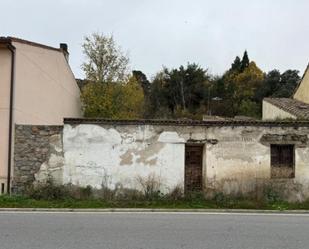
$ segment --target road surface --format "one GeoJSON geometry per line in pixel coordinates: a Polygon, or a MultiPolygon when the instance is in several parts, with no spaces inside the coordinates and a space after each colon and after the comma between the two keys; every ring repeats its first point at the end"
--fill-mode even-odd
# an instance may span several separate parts
{"type": "Polygon", "coordinates": [[[152,249],[159,248],[172,249],[176,248],[195,249],[303,249],[309,249],[309,215],[245,214],[222,214],[200,213],[45,213],[35,212],[24,213],[0,212],[0,249],[7,249],[84,249],[152,249]]]}

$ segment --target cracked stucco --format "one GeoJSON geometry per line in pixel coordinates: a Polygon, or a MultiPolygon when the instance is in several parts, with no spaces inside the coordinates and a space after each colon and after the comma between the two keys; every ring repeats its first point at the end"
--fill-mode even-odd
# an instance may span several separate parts
{"type": "Polygon", "coordinates": [[[229,194],[251,194],[258,189],[262,192],[262,185],[278,183],[270,178],[270,144],[277,140],[295,144],[295,179],[285,180],[290,191],[287,196],[301,200],[309,196],[309,156],[308,139],[309,129],[305,127],[296,128],[292,127],[208,127],[145,125],[105,125],[87,124],[73,125],[65,124],[62,136],[51,136],[50,141],[50,156],[41,166],[40,170],[35,176],[38,181],[44,179],[48,174],[52,174],[63,183],[70,183],[83,186],[90,185],[98,189],[103,185],[110,188],[114,188],[120,185],[126,188],[139,188],[137,179],[141,177],[146,178],[150,175],[155,175],[162,184],[161,189],[164,193],[178,186],[184,186],[185,143],[195,143],[204,144],[203,174],[204,190],[208,192],[221,192],[229,194]],[[295,192],[298,188],[299,192],[295,192]]]}

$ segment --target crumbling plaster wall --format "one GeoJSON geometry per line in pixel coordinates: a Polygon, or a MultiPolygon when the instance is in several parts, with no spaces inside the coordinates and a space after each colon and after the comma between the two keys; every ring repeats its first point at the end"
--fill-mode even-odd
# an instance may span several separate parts
{"type": "Polygon", "coordinates": [[[247,193],[253,191],[254,186],[257,178],[270,178],[270,148],[258,142],[263,132],[256,127],[239,128],[225,127],[221,128],[208,128],[208,137],[219,141],[215,144],[208,144],[207,147],[206,158],[207,176],[205,180],[205,189],[223,192],[229,194],[247,193]]]}
{"type": "Polygon", "coordinates": [[[65,159],[64,182],[82,185],[91,185],[99,188],[102,184],[112,188],[120,184],[124,187],[133,188],[140,187],[137,180],[139,176],[146,178],[149,174],[155,174],[161,183],[163,192],[171,189],[177,185],[184,185],[184,167],[185,143],[200,143],[205,144],[203,165],[204,189],[207,193],[221,192],[234,195],[245,194],[253,194],[264,191],[267,186],[284,185],[290,190],[286,195],[295,195],[297,191],[300,196],[293,196],[298,200],[304,199],[309,193],[309,151],[307,141],[308,128],[248,126],[235,127],[231,126],[214,127],[192,126],[135,125],[68,125],[64,126],[64,155],[65,159]],[[280,143],[295,144],[295,179],[270,179],[270,143],[280,143]],[[298,136],[306,137],[305,141],[298,136]]]}
{"type": "Polygon", "coordinates": [[[139,178],[145,179],[152,174],[160,182],[162,192],[168,192],[176,186],[184,187],[185,143],[197,143],[204,144],[203,175],[205,192],[211,194],[219,192],[235,195],[256,195],[262,192],[269,186],[284,193],[285,197],[290,200],[303,200],[309,197],[309,154],[308,141],[309,127],[296,127],[292,122],[290,127],[268,126],[234,126],[230,125],[209,127],[203,126],[144,125],[140,124],[123,125],[119,124],[112,125],[102,124],[65,124],[61,135],[30,128],[17,130],[17,134],[27,134],[16,142],[25,142],[25,137],[30,136],[35,142],[28,141],[22,146],[17,147],[15,158],[15,165],[20,171],[18,178],[28,180],[32,172],[36,181],[41,181],[52,172],[60,183],[70,183],[82,186],[90,185],[96,188],[102,187],[115,188],[121,186],[125,188],[141,188],[139,178]],[[270,152],[270,144],[295,144],[295,179],[271,179],[270,152]],[[37,154],[45,153],[38,159],[31,159],[35,150],[42,151],[37,154]],[[31,167],[31,171],[24,179],[22,175],[31,167]],[[25,155],[20,155],[31,150],[24,163],[25,155]],[[33,162],[36,168],[28,166],[33,162]],[[59,146],[55,147],[55,140],[59,146]]]}
{"type": "Polygon", "coordinates": [[[110,126],[90,125],[86,124],[84,125],[65,125],[63,138],[65,163],[63,179],[65,183],[70,183],[83,186],[90,185],[96,188],[103,186],[113,189],[120,185],[125,188],[141,188],[140,179],[146,180],[150,175],[155,176],[155,178],[160,184],[162,192],[168,192],[178,185],[184,183],[184,146],[185,140],[178,135],[173,129],[162,129],[162,127],[133,125],[125,126],[110,126]]]}
{"type": "Polygon", "coordinates": [[[271,187],[275,191],[286,191],[283,195],[283,197],[292,201],[301,200],[305,199],[309,197],[309,165],[308,132],[308,128],[280,127],[249,127],[221,127],[209,128],[207,132],[208,139],[216,139],[219,143],[207,145],[206,160],[206,169],[205,190],[208,192],[221,192],[234,195],[245,194],[261,194],[267,187],[271,187]],[[291,179],[271,179],[270,144],[295,144],[295,178],[291,179]]]}

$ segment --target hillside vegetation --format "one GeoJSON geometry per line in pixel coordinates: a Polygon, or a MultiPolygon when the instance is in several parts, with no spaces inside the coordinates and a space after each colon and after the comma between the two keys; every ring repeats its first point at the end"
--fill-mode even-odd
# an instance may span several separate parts
{"type": "Polygon", "coordinates": [[[262,101],[263,97],[291,97],[296,86],[300,80],[299,71],[289,69],[282,73],[277,68],[268,72],[264,72],[260,69],[255,61],[249,59],[247,50],[241,57],[237,56],[230,66],[222,75],[211,75],[208,70],[195,63],[190,63],[174,68],[162,67],[151,80],[141,71],[129,71],[129,59],[116,44],[113,38],[99,34],[94,34],[86,38],[83,47],[86,60],[82,65],[86,78],[81,85],[84,117],[97,117],[115,119],[136,119],[140,118],[155,119],[177,119],[181,118],[196,119],[202,119],[202,115],[209,115],[231,117],[242,115],[257,118],[261,118],[262,101]]]}

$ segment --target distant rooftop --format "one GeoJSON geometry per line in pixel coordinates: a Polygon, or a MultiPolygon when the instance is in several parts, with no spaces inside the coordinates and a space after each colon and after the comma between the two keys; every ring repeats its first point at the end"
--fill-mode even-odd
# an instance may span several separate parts
{"type": "Polygon", "coordinates": [[[264,102],[265,101],[283,110],[284,111],[289,113],[295,116],[296,118],[301,119],[309,119],[309,104],[304,103],[300,101],[290,98],[264,98],[264,102]]]}

